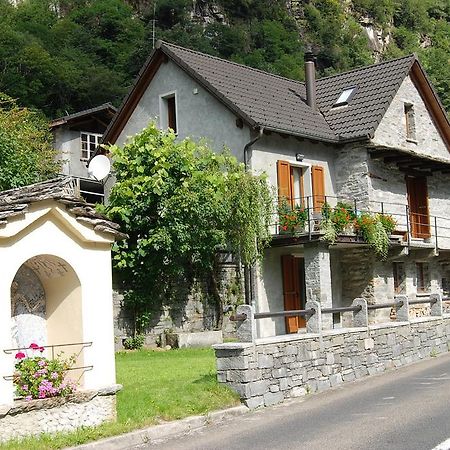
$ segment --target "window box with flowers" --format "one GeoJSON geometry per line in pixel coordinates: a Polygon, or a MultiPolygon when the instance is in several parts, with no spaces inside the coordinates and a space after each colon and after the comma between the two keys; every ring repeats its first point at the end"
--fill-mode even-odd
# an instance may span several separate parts
{"type": "Polygon", "coordinates": [[[32,343],[26,352],[32,354],[29,356],[20,350],[16,355],[15,372],[13,377],[13,381],[18,395],[28,401],[35,399],[42,399],[59,396],[66,396],[72,394],[76,388],[76,384],[67,378],[67,372],[75,362],[75,356],[64,359],[61,354],[53,359],[49,359],[43,356],[44,348],[32,343]]]}
{"type": "Polygon", "coordinates": [[[278,209],[279,223],[279,230],[280,234],[297,234],[302,232],[305,230],[305,226],[308,219],[308,213],[306,209],[302,206],[298,206],[292,207],[284,200],[280,205],[278,209]]]}

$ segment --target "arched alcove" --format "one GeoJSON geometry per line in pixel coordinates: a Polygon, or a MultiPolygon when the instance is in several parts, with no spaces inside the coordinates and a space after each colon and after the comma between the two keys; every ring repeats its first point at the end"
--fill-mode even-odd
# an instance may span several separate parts
{"type": "Polygon", "coordinates": [[[12,339],[17,348],[27,348],[32,343],[50,347],[45,354],[49,357],[54,356],[61,352],[67,357],[73,354],[77,354],[76,366],[83,366],[82,344],[83,340],[82,307],[82,292],[80,280],[71,265],[61,258],[51,255],[39,255],[31,258],[21,265],[17,272],[11,285],[12,339]],[[65,344],[79,344],[73,346],[65,344]],[[49,346],[58,346],[53,349],[49,346]]]}

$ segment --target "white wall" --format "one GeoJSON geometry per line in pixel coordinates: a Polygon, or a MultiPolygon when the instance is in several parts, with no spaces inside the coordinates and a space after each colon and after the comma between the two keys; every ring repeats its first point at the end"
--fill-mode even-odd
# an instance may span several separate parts
{"type": "Polygon", "coordinates": [[[160,97],[175,91],[176,101],[178,136],[180,140],[190,136],[196,140],[203,138],[218,152],[226,145],[239,160],[243,161],[243,148],[250,139],[250,133],[247,127],[240,128],[236,126],[236,117],[233,113],[189,76],[172,61],[162,64],[150,83],[116,142],[117,145],[123,145],[128,138],[140,132],[154,119],[159,125],[160,105],[160,97]]]}

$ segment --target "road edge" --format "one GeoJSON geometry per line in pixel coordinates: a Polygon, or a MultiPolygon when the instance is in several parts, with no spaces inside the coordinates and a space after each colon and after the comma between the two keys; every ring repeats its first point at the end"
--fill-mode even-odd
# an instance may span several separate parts
{"type": "Polygon", "coordinates": [[[186,434],[212,424],[218,424],[224,421],[247,413],[251,411],[246,405],[240,405],[227,409],[214,411],[203,415],[192,416],[179,420],[156,425],[111,437],[73,447],[68,447],[64,450],[120,450],[154,441],[163,440],[176,436],[186,434]]]}

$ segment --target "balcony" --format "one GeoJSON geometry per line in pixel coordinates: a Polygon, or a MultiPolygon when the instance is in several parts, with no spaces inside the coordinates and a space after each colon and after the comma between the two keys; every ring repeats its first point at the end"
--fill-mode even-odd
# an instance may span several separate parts
{"type": "Polygon", "coordinates": [[[332,243],[341,244],[367,244],[367,229],[379,222],[386,226],[390,246],[397,246],[411,248],[433,249],[437,252],[441,250],[450,250],[450,218],[443,215],[434,215],[411,210],[408,204],[351,199],[342,197],[326,196],[317,197],[310,196],[280,201],[277,205],[272,226],[272,246],[293,245],[315,240],[326,240],[332,243]]]}

